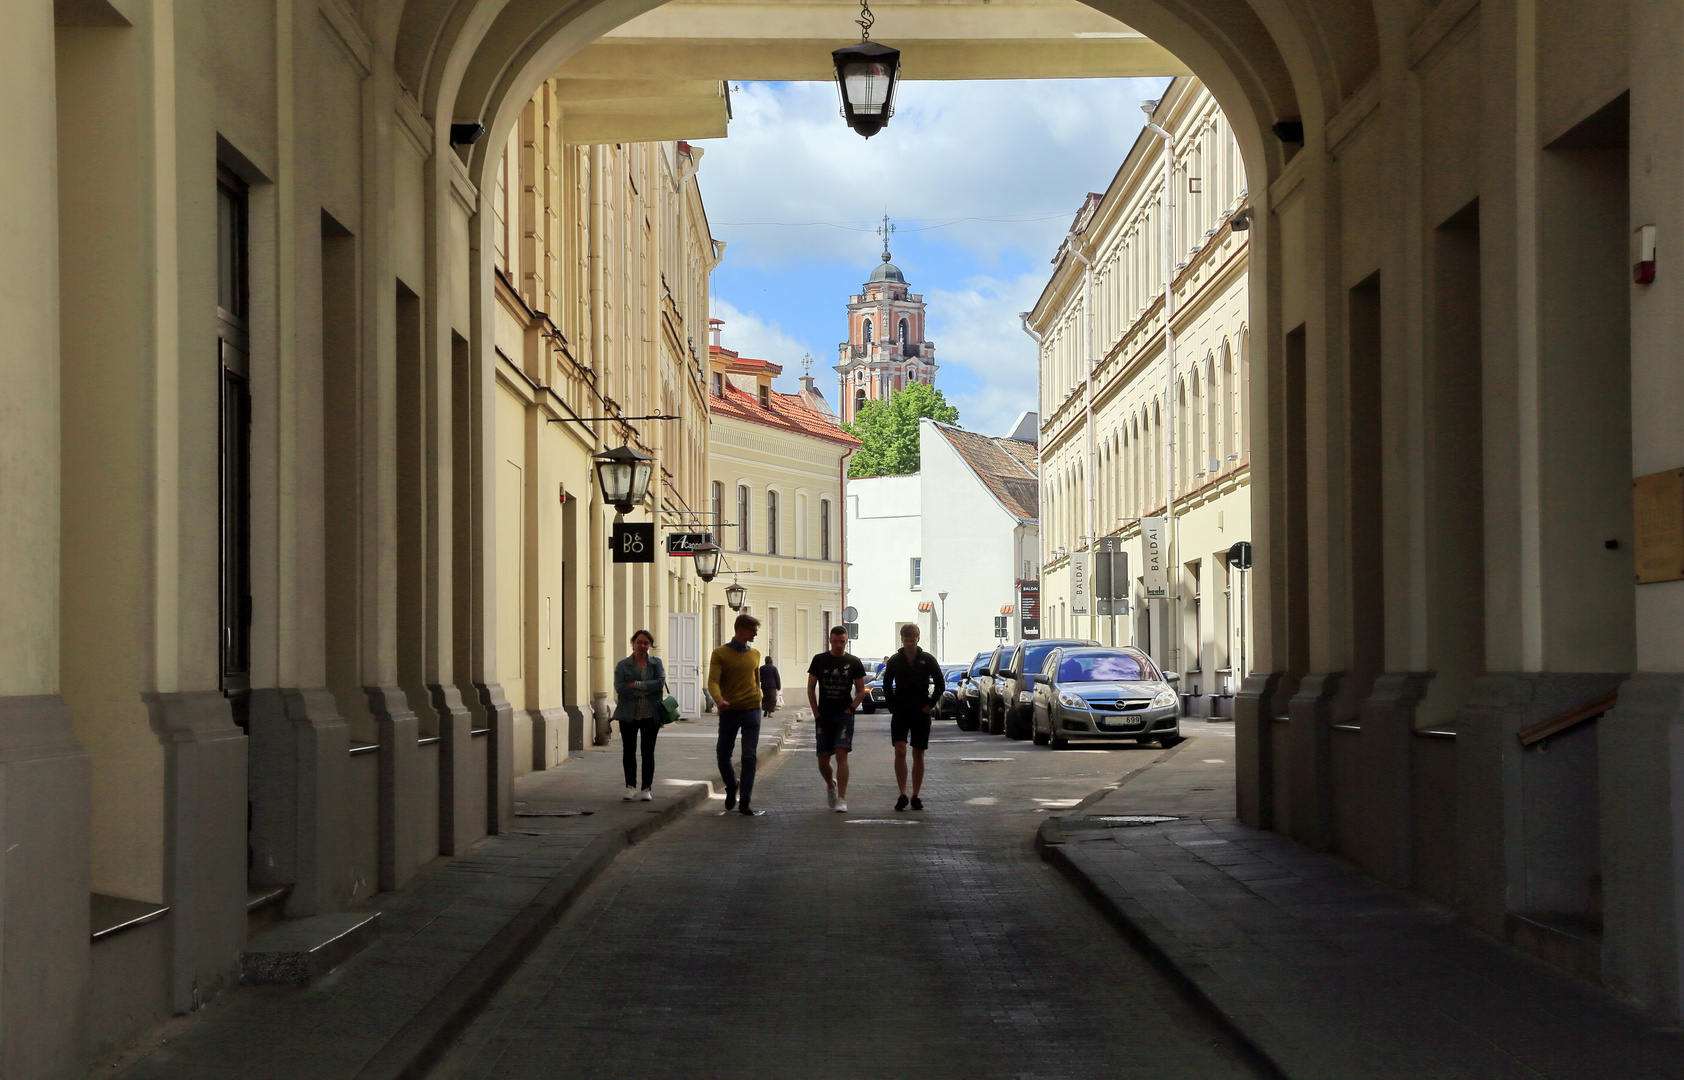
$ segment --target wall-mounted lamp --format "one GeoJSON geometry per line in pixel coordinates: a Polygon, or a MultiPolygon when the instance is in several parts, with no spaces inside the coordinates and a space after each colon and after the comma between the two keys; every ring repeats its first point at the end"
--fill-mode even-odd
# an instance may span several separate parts
{"type": "Polygon", "coordinates": [[[1252,207],[1245,207],[1231,215],[1229,222],[1229,228],[1235,232],[1247,231],[1251,228],[1252,214],[1252,207]]]}
{"type": "Polygon", "coordinates": [[[482,122],[453,122],[449,129],[449,137],[451,146],[472,146],[485,134],[486,128],[482,122]]]}

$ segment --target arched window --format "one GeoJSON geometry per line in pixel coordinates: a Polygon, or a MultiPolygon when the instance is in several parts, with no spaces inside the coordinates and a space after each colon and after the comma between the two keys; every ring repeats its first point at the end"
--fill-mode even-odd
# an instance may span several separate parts
{"type": "Polygon", "coordinates": [[[767,533],[766,550],[768,554],[779,554],[779,497],[777,491],[767,490],[767,533]]]}
{"type": "Polygon", "coordinates": [[[855,395],[854,414],[857,419],[859,413],[864,407],[866,403],[866,394],[865,389],[861,388],[856,390],[855,395]]]}
{"type": "Polygon", "coordinates": [[[750,550],[750,509],[749,490],[746,485],[739,485],[737,489],[737,527],[739,550],[746,551],[750,550]]]}
{"type": "Polygon", "coordinates": [[[863,323],[863,343],[870,344],[873,339],[873,326],[871,318],[866,318],[863,323]]]}
{"type": "Polygon", "coordinates": [[[820,528],[820,558],[828,562],[831,558],[831,501],[823,498],[820,502],[819,524],[820,528]]]}
{"type": "Polygon", "coordinates": [[[905,344],[909,342],[909,325],[907,320],[903,318],[899,323],[899,339],[900,343],[905,344]]]}

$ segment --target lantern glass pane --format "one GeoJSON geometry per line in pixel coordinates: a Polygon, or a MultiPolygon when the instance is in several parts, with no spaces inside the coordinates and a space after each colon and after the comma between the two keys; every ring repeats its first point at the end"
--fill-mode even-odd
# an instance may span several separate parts
{"type": "Polygon", "coordinates": [[[648,493],[653,471],[653,463],[649,461],[638,461],[634,468],[630,493],[632,501],[639,502],[648,493]]]}
{"type": "Polygon", "coordinates": [[[629,494],[632,481],[632,463],[621,461],[605,461],[598,464],[599,476],[605,500],[611,503],[621,503],[630,501],[629,494]]]}
{"type": "Polygon", "coordinates": [[[891,80],[888,66],[879,62],[850,62],[843,67],[843,81],[848,102],[856,114],[870,116],[881,115],[886,111],[891,80]]]}

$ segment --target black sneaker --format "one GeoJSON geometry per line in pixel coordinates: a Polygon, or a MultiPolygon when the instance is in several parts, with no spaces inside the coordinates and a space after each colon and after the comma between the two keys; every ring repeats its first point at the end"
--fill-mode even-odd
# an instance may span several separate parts
{"type": "Polygon", "coordinates": [[[894,808],[897,812],[907,809],[909,802],[908,796],[903,793],[899,797],[894,808]]]}
{"type": "Polygon", "coordinates": [[[728,790],[725,796],[725,810],[730,811],[736,807],[736,803],[737,795],[735,790],[728,790]]]}
{"type": "Polygon", "coordinates": [[[745,816],[753,816],[754,812],[747,801],[744,801],[739,809],[740,813],[745,816]]]}
{"type": "Polygon", "coordinates": [[[910,800],[910,809],[920,811],[924,808],[920,798],[914,795],[910,800]]]}

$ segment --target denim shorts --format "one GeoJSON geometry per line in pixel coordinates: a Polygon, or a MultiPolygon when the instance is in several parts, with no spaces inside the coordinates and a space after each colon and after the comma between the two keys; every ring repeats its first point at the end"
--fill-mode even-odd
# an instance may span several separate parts
{"type": "Polygon", "coordinates": [[[830,756],[837,751],[851,751],[854,732],[854,716],[851,712],[841,715],[817,718],[816,723],[816,747],[818,756],[830,756]]]}

